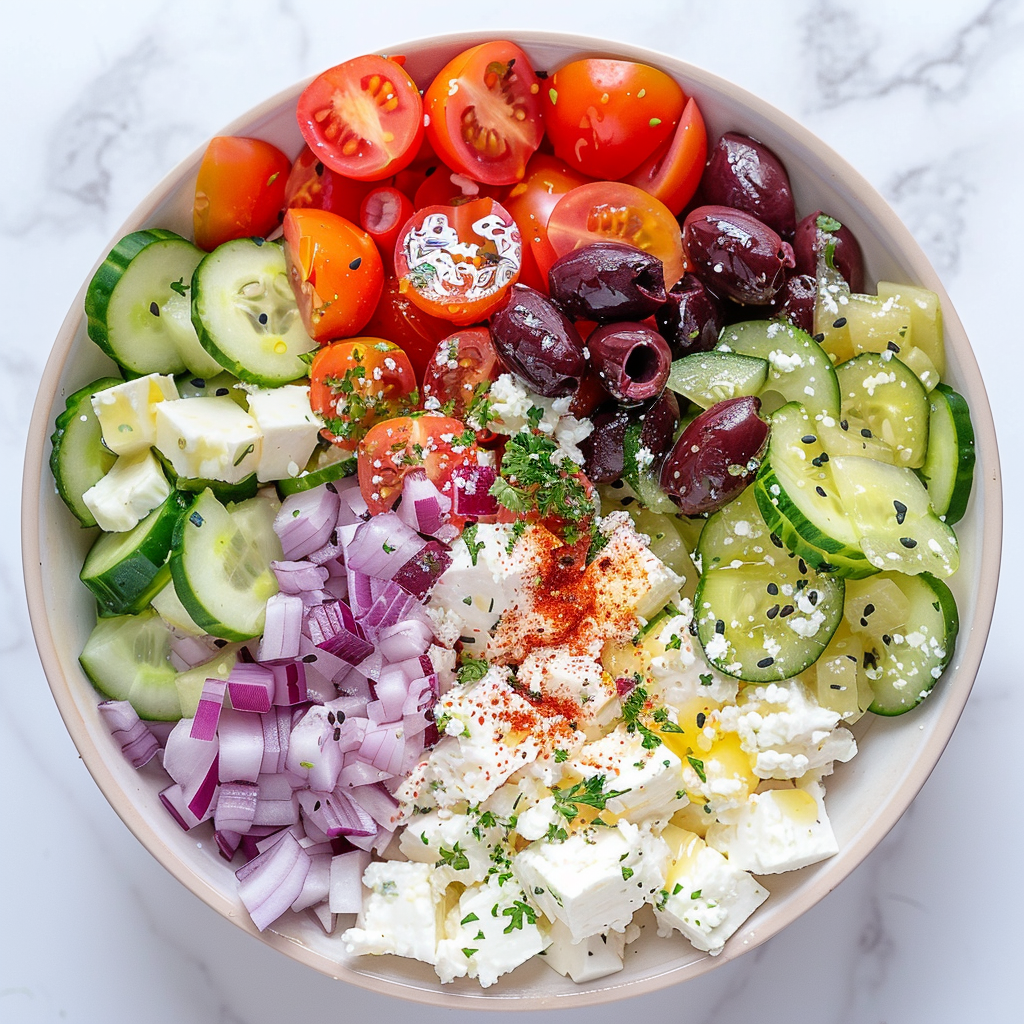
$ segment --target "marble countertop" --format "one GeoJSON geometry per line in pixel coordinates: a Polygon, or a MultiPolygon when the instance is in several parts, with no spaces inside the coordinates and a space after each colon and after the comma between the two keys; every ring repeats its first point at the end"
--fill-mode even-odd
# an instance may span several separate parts
{"type": "MultiPolygon", "coordinates": [[[[0,363],[12,386],[0,410],[0,460],[12,491],[18,489],[27,423],[49,347],[81,283],[119,225],[157,180],[234,117],[290,83],[354,54],[447,29],[580,31],[668,51],[736,81],[799,120],[840,152],[881,191],[922,244],[950,293],[982,365],[1002,442],[1007,523],[1020,523],[1024,456],[1012,423],[1024,370],[1024,348],[1000,303],[1019,292],[1018,214],[1007,203],[1024,165],[1024,2],[1020,0],[911,0],[765,0],[755,5],[653,0],[626,8],[617,0],[446,6],[391,0],[383,28],[362,5],[258,0],[55,1],[7,9],[0,53],[4,159],[0,164],[0,291],[5,317],[0,363]]],[[[0,508],[0,646],[5,680],[0,693],[0,818],[6,825],[0,851],[0,1023],[149,1021],[153,1024],[335,1019],[343,1002],[346,1014],[413,1014],[424,1023],[452,1019],[459,1013],[413,1006],[325,979],[248,937],[184,890],[126,830],[86,772],[52,702],[32,641],[21,581],[18,502],[13,494],[0,508]]],[[[562,1020],[613,1021],[625,1012],[703,1024],[744,1020],[841,1024],[1019,1020],[1023,896],[1015,877],[1024,840],[1019,791],[1019,727],[1012,710],[1020,668],[1011,643],[1024,562],[1009,533],[992,636],[972,697],[945,754],[914,804],[885,840],[841,886],[788,929],[743,957],[687,984],[600,1009],[558,1011],[562,1020]]]]}

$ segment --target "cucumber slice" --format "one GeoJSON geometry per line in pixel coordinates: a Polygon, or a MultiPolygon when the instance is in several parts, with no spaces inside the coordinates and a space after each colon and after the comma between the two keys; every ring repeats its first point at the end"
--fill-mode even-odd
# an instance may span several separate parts
{"type": "Polygon", "coordinates": [[[928,444],[929,404],[927,392],[915,374],[890,352],[879,354],[865,352],[844,363],[837,369],[842,401],[842,416],[853,433],[862,433],[866,429],[894,450],[896,465],[917,468],[923,465],[928,444]]]}
{"type": "Polygon", "coordinates": [[[202,637],[206,635],[206,631],[195,624],[178,598],[174,588],[173,581],[168,578],[167,584],[157,593],[152,598],[151,605],[176,632],[189,636],[202,637]]]}
{"type": "Polygon", "coordinates": [[[248,396],[244,387],[235,387],[240,383],[237,377],[220,368],[218,363],[217,370],[210,376],[199,376],[193,373],[183,374],[176,378],[175,382],[180,398],[207,397],[229,397],[243,410],[248,411],[248,396]]]}
{"type": "Polygon", "coordinates": [[[312,489],[328,482],[333,482],[356,473],[356,459],[352,452],[345,452],[332,445],[328,447],[315,450],[303,472],[296,476],[275,481],[278,492],[282,497],[312,489]]]}
{"type": "Polygon", "coordinates": [[[700,535],[697,550],[703,571],[740,562],[761,562],[777,555],[782,540],[771,534],[759,510],[753,488],[748,486],[738,497],[711,516],[707,521],[700,535]]]}
{"type": "Polygon", "coordinates": [[[173,491],[166,500],[126,533],[102,533],[87,554],[80,575],[82,582],[91,590],[106,613],[115,615],[132,614],[142,611],[171,578],[167,563],[174,528],[181,513],[188,505],[188,499],[173,491]]]}
{"type": "Polygon", "coordinates": [[[911,285],[880,281],[877,287],[878,297],[884,301],[890,300],[909,309],[913,346],[927,356],[938,378],[944,374],[946,368],[942,311],[937,294],[927,289],[911,285]]]}
{"type": "Polygon", "coordinates": [[[176,673],[170,661],[170,643],[172,635],[167,625],[154,610],[146,610],[138,615],[120,616],[100,619],[87,641],[79,660],[86,674],[97,689],[109,699],[129,701],[142,719],[174,722],[181,717],[179,696],[175,683],[176,673]]]}
{"type": "Polygon", "coordinates": [[[712,351],[685,356],[672,363],[666,387],[706,409],[728,398],[757,395],[763,387],[768,377],[768,360],[724,351],[712,351]]]}
{"type": "Polygon", "coordinates": [[[872,565],[881,570],[896,570],[912,575],[927,572],[943,577],[951,576],[959,566],[959,553],[956,535],[932,510],[927,490],[916,475],[910,470],[854,456],[836,456],[831,461],[833,484],[862,551],[872,565]]]}
{"type": "Polygon", "coordinates": [[[840,392],[832,362],[818,343],[807,333],[783,321],[755,320],[728,326],[723,330],[716,351],[732,352],[767,360],[769,367],[765,390],[776,391],[786,402],[797,401],[813,413],[826,413],[837,418],[840,408],[840,392]]]}
{"type": "Polygon", "coordinates": [[[83,494],[98,482],[110,470],[116,458],[102,443],[101,429],[90,401],[94,394],[121,383],[118,378],[101,378],[68,396],[64,411],[57,416],[51,442],[52,448],[49,463],[59,495],[72,513],[84,527],[96,526],[95,516],[82,500],[83,494]]]}
{"type": "Polygon", "coordinates": [[[238,239],[223,244],[206,256],[196,268],[192,278],[192,321],[203,348],[223,367],[244,381],[266,387],[277,386],[306,376],[307,366],[300,356],[317,348],[317,343],[306,334],[290,283],[282,245],[260,239],[238,239]]]}
{"type": "Polygon", "coordinates": [[[175,682],[182,717],[190,718],[195,716],[204,685],[207,679],[226,680],[237,661],[239,645],[228,645],[209,660],[177,674],[175,682]]]}
{"type": "Polygon", "coordinates": [[[787,547],[820,571],[831,571],[848,578],[868,576],[877,571],[861,549],[856,532],[838,492],[833,475],[833,464],[822,440],[822,428],[835,425],[829,416],[815,420],[801,405],[790,403],[772,414],[769,448],[753,486],[758,506],[765,523],[787,547]]]}
{"type": "Polygon", "coordinates": [[[660,467],[660,459],[649,460],[650,453],[644,452],[640,444],[640,437],[643,424],[635,423],[627,427],[624,438],[624,459],[623,478],[642,504],[652,511],[664,514],[676,514],[679,510],[661,487],[658,474],[652,470],[654,466],[660,467]]]}
{"type": "Polygon", "coordinates": [[[845,583],[840,577],[817,573],[795,554],[776,552],[776,557],[756,562],[738,562],[706,570],[700,578],[694,603],[698,637],[710,664],[722,672],[749,682],[776,681],[789,678],[811,667],[823,653],[843,618],[845,583]]]}
{"type": "Polygon", "coordinates": [[[258,497],[228,509],[218,501],[210,490],[205,490],[190,510],[180,516],[174,533],[171,570],[176,593],[193,621],[212,635],[229,640],[243,641],[259,635],[263,632],[266,603],[279,590],[269,562],[283,558],[280,542],[273,530],[273,504],[258,497]]]}
{"type": "Polygon", "coordinates": [[[188,292],[194,270],[204,256],[203,252],[177,234],[161,229],[149,229],[131,233],[120,240],[97,271],[88,288],[85,303],[90,338],[112,358],[133,375],[180,372],[186,368],[201,374],[216,372],[217,364],[201,347],[191,322],[188,292]]]}
{"type": "Polygon", "coordinates": [[[259,485],[256,472],[251,473],[240,481],[232,483],[226,481],[197,478],[188,478],[180,476],[176,473],[172,464],[157,447],[152,450],[169,480],[176,489],[191,494],[197,494],[207,489],[211,490],[216,498],[223,503],[244,501],[255,496],[258,491],[259,485]]]}
{"type": "Polygon", "coordinates": [[[849,583],[848,600],[859,606],[870,606],[870,589],[866,586],[882,580],[893,582],[906,598],[908,608],[904,625],[884,632],[865,628],[858,634],[864,643],[864,667],[875,697],[868,710],[880,715],[893,716],[907,712],[927,697],[953,656],[959,627],[957,607],[949,588],[941,581],[926,573],[910,576],[897,572],[887,572],[869,580],[849,583]]]}
{"type": "Polygon", "coordinates": [[[958,522],[965,513],[972,488],[975,462],[975,439],[968,405],[965,399],[946,385],[940,384],[929,396],[930,411],[929,443],[924,464],[918,472],[919,478],[925,483],[933,509],[948,525],[958,522]]]}

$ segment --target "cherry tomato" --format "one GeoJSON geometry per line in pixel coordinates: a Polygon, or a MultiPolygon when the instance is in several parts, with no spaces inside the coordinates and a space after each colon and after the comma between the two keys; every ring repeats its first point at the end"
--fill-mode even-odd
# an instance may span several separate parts
{"type": "Polygon", "coordinates": [[[323,163],[318,155],[305,146],[292,166],[287,180],[284,204],[286,208],[311,208],[327,210],[358,223],[361,202],[366,195],[376,187],[375,183],[356,181],[337,174],[323,163]]]}
{"type": "Polygon", "coordinates": [[[422,181],[413,198],[414,209],[418,210],[428,206],[455,206],[480,198],[491,198],[500,200],[505,188],[479,183],[453,170],[443,163],[438,163],[433,173],[422,181]]]}
{"type": "Polygon", "coordinates": [[[550,216],[547,235],[550,246],[556,257],[596,240],[612,240],[630,244],[661,259],[663,264],[666,289],[670,289],[682,276],[685,267],[680,228],[674,216],[661,202],[637,187],[619,182],[596,182],[577,187],[561,198],[550,216]]]}
{"type": "Polygon", "coordinates": [[[413,214],[413,205],[409,198],[395,187],[379,187],[374,189],[365,196],[359,210],[359,224],[370,236],[377,245],[383,259],[390,263],[399,231],[413,214]]]}
{"type": "Polygon", "coordinates": [[[459,331],[440,342],[424,373],[422,394],[425,405],[433,399],[444,412],[463,421],[475,420],[481,427],[477,432],[478,440],[490,438],[483,407],[490,384],[505,370],[487,327],[477,327],[459,331]]]}
{"type": "Polygon", "coordinates": [[[651,156],[623,180],[647,192],[662,202],[674,215],[678,215],[694,195],[701,178],[707,155],[707,138],[705,125],[695,99],[689,98],[679,124],[673,136],[659,147],[651,156]]]}
{"type": "Polygon", "coordinates": [[[235,137],[214,137],[203,156],[197,178],[193,214],[195,245],[208,251],[229,240],[252,236],[266,236],[278,226],[280,212],[283,207],[290,164],[288,157],[273,145],[258,139],[235,137]]]}
{"type": "Polygon", "coordinates": [[[491,199],[479,199],[457,206],[432,206],[419,210],[402,229],[395,251],[395,266],[401,289],[412,301],[431,314],[445,318],[457,325],[466,325],[483,319],[500,304],[519,274],[522,248],[519,230],[506,210],[491,199]]]}
{"type": "Polygon", "coordinates": [[[459,419],[429,414],[386,419],[373,425],[358,445],[358,474],[360,491],[372,515],[389,510],[400,497],[403,477],[410,469],[423,468],[431,482],[444,494],[452,496],[452,471],[459,466],[477,462],[478,452],[474,434],[459,419]]]}
{"type": "Polygon", "coordinates": [[[478,181],[494,185],[512,184],[522,178],[527,161],[540,144],[544,132],[540,98],[541,86],[525,53],[510,41],[495,41],[476,46],[460,54],[440,71],[425,93],[424,104],[428,120],[426,131],[433,147],[448,165],[478,181]]]}
{"type": "Polygon", "coordinates": [[[442,162],[431,146],[428,137],[424,134],[418,151],[412,162],[405,168],[396,174],[392,184],[412,200],[423,181],[434,174],[442,162]]]}
{"type": "Polygon", "coordinates": [[[423,133],[423,106],[416,84],[398,63],[378,55],[367,55],[350,60],[322,73],[307,87],[299,98],[297,113],[299,128],[311,149],[332,169],[348,177],[365,181],[377,181],[397,173],[417,156],[423,133]]]}
{"type": "Polygon", "coordinates": [[[417,408],[419,400],[415,377],[409,359],[400,348],[380,338],[361,337],[351,340],[335,342],[320,349],[314,357],[310,369],[310,407],[325,420],[322,435],[343,450],[352,451],[371,425],[380,420],[407,414],[417,408]]]}
{"type": "Polygon", "coordinates": [[[597,178],[618,179],[630,173],[672,135],[683,111],[686,97],[679,85],[665,73],[653,67],[628,61],[590,58],[571,62],[557,71],[546,81],[543,96],[545,125],[556,155],[581,172],[597,178]]]}
{"type": "Polygon", "coordinates": [[[370,318],[380,297],[384,274],[381,258],[371,238],[355,224],[335,214],[320,210],[292,210],[287,211],[284,221],[285,250],[291,282],[307,333],[319,342],[352,336],[362,329],[370,318]]]}

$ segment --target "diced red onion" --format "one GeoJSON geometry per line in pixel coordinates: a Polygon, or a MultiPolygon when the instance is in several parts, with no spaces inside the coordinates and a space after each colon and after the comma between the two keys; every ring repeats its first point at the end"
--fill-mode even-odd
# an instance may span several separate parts
{"type": "Polygon", "coordinates": [[[337,522],[340,527],[357,524],[369,518],[369,510],[357,485],[339,492],[339,509],[337,522]]]}
{"type": "Polygon", "coordinates": [[[230,862],[233,858],[239,847],[242,837],[240,833],[223,830],[216,830],[214,833],[214,839],[217,844],[220,855],[226,860],[230,862]]]}
{"type": "Polygon", "coordinates": [[[291,719],[290,708],[277,708],[261,717],[264,736],[264,754],[261,767],[261,773],[273,774],[281,772],[285,766],[291,727],[291,719]]]}
{"type": "Polygon", "coordinates": [[[358,759],[358,751],[346,755],[346,763],[339,775],[338,789],[351,788],[383,782],[391,777],[391,773],[383,771],[364,761],[358,759]]]}
{"type": "Polygon", "coordinates": [[[306,681],[305,665],[300,661],[290,661],[285,663],[270,665],[275,681],[274,704],[280,706],[292,706],[306,702],[308,696],[306,681]]]}
{"type": "Polygon", "coordinates": [[[452,470],[452,480],[454,487],[454,511],[457,516],[465,518],[476,519],[494,516],[498,511],[497,499],[490,495],[490,490],[497,478],[497,473],[494,467],[465,464],[452,470]]]}
{"type": "Polygon", "coordinates": [[[335,927],[336,919],[334,914],[330,910],[328,902],[324,901],[314,906],[307,908],[306,913],[319,924],[325,934],[329,936],[333,934],[335,927]]]}
{"type": "Polygon", "coordinates": [[[311,672],[332,682],[348,674],[353,669],[351,665],[330,652],[316,646],[307,636],[303,635],[300,639],[300,647],[299,658],[306,667],[307,680],[311,672]]]}
{"type": "Polygon", "coordinates": [[[203,821],[190,811],[184,799],[182,788],[179,784],[174,783],[159,794],[159,798],[167,810],[185,832],[190,830],[203,821]]]}
{"type": "Polygon", "coordinates": [[[618,677],[615,682],[617,694],[620,698],[628,695],[635,688],[636,684],[635,680],[631,677],[618,677]]]}
{"type": "Polygon", "coordinates": [[[405,742],[401,726],[389,723],[379,725],[371,724],[357,753],[360,760],[390,775],[396,774],[400,769],[405,749],[405,742]]]}
{"type": "Polygon", "coordinates": [[[206,741],[211,741],[216,737],[218,724],[222,711],[227,682],[223,679],[207,678],[204,683],[190,731],[190,738],[206,741]]]}
{"type": "Polygon", "coordinates": [[[445,517],[452,507],[452,499],[441,493],[429,479],[425,471],[421,469],[408,472],[402,479],[402,495],[396,514],[410,527],[420,533],[434,536],[445,524],[445,517]]]}
{"type": "Polygon", "coordinates": [[[337,723],[336,713],[322,706],[310,708],[292,729],[286,767],[304,780],[310,788],[325,792],[333,790],[342,767],[344,753],[339,743],[343,723],[337,723]]]}
{"type": "Polygon", "coordinates": [[[345,548],[345,566],[381,580],[390,580],[427,545],[425,541],[393,512],[386,512],[374,516],[357,527],[351,541],[345,548]]]}
{"type": "Polygon", "coordinates": [[[363,895],[362,876],[370,861],[370,855],[360,849],[334,856],[331,860],[329,906],[333,913],[357,913],[362,909],[363,895]]]}
{"type": "Polygon", "coordinates": [[[393,576],[393,581],[422,601],[444,571],[451,565],[452,559],[447,549],[439,541],[431,540],[424,545],[423,549],[405,563],[393,576]]]}
{"type": "Polygon", "coordinates": [[[309,562],[319,566],[343,556],[343,547],[338,530],[334,530],[326,544],[306,556],[309,562]]]}
{"type": "Polygon", "coordinates": [[[420,618],[405,620],[379,630],[375,643],[386,660],[394,662],[414,657],[426,652],[433,638],[432,628],[420,618]]]}
{"type": "Polygon", "coordinates": [[[227,688],[232,707],[236,710],[263,713],[268,712],[272,707],[276,684],[273,672],[267,667],[250,663],[238,662],[233,667],[227,679],[227,688]]]}
{"type": "Polygon", "coordinates": [[[361,836],[376,836],[378,828],[377,824],[363,808],[350,800],[346,793],[339,791],[331,793],[317,793],[310,791],[301,791],[298,797],[303,814],[327,835],[352,837],[361,836]]]}
{"type": "Polygon", "coordinates": [[[193,786],[182,786],[183,796],[187,803],[188,809],[200,819],[204,819],[208,816],[208,812],[215,809],[219,786],[218,781],[218,758],[215,754],[214,760],[204,776],[193,786]]]}
{"type": "MultiPolygon", "coordinates": [[[[169,735],[164,751],[163,762],[165,770],[182,788],[185,804],[189,805],[203,786],[210,769],[215,765],[218,749],[216,737],[212,740],[194,739],[191,734],[193,719],[183,717],[169,735]]],[[[201,818],[206,809],[205,805],[201,812],[192,811],[201,818]]]]}
{"type": "Polygon", "coordinates": [[[310,609],[306,621],[306,631],[315,646],[331,653],[351,664],[358,664],[373,652],[373,645],[362,636],[351,610],[345,602],[335,601],[310,609]]]}
{"type": "Polygon", "coordinates": [[[236,833],[240,836],[248,832],[252,825],[259,796],[259,787],[253,783],[241,782],[229,782],[221,785],[214,817],[215,828],[219,831],[224,830],[236,833]]]}
{"type": "Polygon", "coordinates": [[[384,787],[379,785],[357,787],[348,791],[349,798],[361,806],[376,821],[378,825],[390,831],[394,831],[398,823],[398,803],[384,787]]]}
{"type": "Polygon", "coordinates": [[[322,486],[291,495],[285,498],[273,524],[274,529],[281,541],[284,560],[296,560],[322,547],[329,539],[337,521],[339,501],[336,491],[322,486]]]}
{"type": "Polygon", "coordinates": [[[197,666],[210,659],[215,652],[204,638],[172,635],[170,642],[172,660],[175,658],[181,661],[184,666],[177,671],[183,671],[197,666]]]}
{"type": "Polygon", "coordinates": [[[310,860],[310,866],[305,878],[301,892],[292,904],[291,910],[299,912],[322,902],[328,898],[330,887],[330,868],[332,857],[331,852],[319,853],[311,853],[308,848],[306,852],[310,860]]]}
{"type": "Polygon", "coordinates": [[[374,599],[371,583],[372,578],[347,566],[346,571],[346,587],[348,595],[347,599],[350,607],[355,615],[359,617],[366,613],[373,603],[374,599]]]}
{"type": "Polygon", "coordinates": [[[221,714],[218,730],[219,750],[219,781],[224,782],[256,782],[261,769],[264,753],[264,733],[262,717],[254,713],[224,709],[221,714]]]}
{"type": "Polygon", "coordinates": [[[343,571],[342,575],[333,575],[328,578],[324,586],[323,592],[327,595],[326,600],[333,598],[337,600],[347,600],[349,596],[349,591],[347,578],[343,571]]]}
{"type": "Polygon", "coordinates": [[[284,561],[271,561],[271,567],[278,581],[281,593],[296,595],[306,591],[320,589],[328,578],[328,571],[319,565],[311,565],[309,561],[284,561]]]}
{"type": "Polygon", "coordinates": [[[259,799],[254,815],[253,823],[257,825],[288,826],[297,823],[299,819],[299,805],[294,793],[286,799],[259,799]]]}
{"type": "Polygon", "coordinates": [[[299,652],[299,641],[305,608],[303,598],[297,595],[279,593],[269,598],[266,605],[264,633],[259,645],[258,661],[265,662],[297,657],[299,652]]]}
{"type": "Polygon", "coordinates": [[[239,884],[239,895],[257,928],[262,932],[287,910],[291,907],[302,891],[306,876],[312,861],[294,837],[287,834],[282,840],[247,865],[250,869],[239,884]]]}
{"type": "Polygon", "coordinates": [[[127,701],[104,701],[99,704],[98,709],[115,741],[120,744],[123,755],[135,769],[141,768],[155,756],[160,747],[158,740],[145,723],[141,721],[133,706],[127,701]]]}

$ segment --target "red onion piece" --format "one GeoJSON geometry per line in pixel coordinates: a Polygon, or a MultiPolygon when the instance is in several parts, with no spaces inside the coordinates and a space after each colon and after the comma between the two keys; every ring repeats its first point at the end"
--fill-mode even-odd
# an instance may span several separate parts
{"type": "Polygon", "coordinates": [[[216,737],[218,724],[222,711],[227,681],[214,678],[207,678],[204,683],[190,731],[190,738],[206,741],[212,741],[216,737]]]}
{"type": "Polygon", "coordinates": [[[380,580],[390,580],[427,544],[392,511],[373,516],[370,520],[357,526],[351,540],[345,547],[345,563],[348,568],[365,573],[380,580]]]}
{"type": "Polygon", "coordinates": [[[215,828],[219,831],[225,830],[236,833],[240,836],[248,832],[252,826],[259,795],[259,787],[253,783],[243,782],[230,782],[221,785],[214,817],[215,828]]]}
{"type": "Polygon", "coordinates": [[[262,854],[246,866],[249,870],[239,883],[239,895],[257,928],[262,932],[288,909],[301,893],[311,862],[309,857],[294,836],[286,835],[269,850],[262,854]]]}
{"type": "MultiPolygon", "coordinates": [[[[190,805],[203,785],[210,770],[215,764],[219,746],[215,737],[212,741],[192,738],[191,733],[193,719],[185,718],[179,721],[169,736],[164,750],[163,765],[169,776],[181,786],[186,805],[190,805]]],[[[207,808],[203,807],[203,812],[193,811],[200,819],[207,808]]]]}
{"type": "Polygon", "coordinates": [[[221,782],[244,782],[255,783],[259,775],[264,754],[264,734],[262,718],[257,714],[224,709],[221,714],[218,730],[219,748],[219,778],[221,782]]]}
{"type": "Polygon", "coordinates": [[[240,833],[224,830],[216,830],[214,833],[214,839],[217,844],[220,855],[226,860],[230,862],[233,858],[239,847],[242,837],[240,833]]]}
{"type": "Polygon", "coordinates": [[[261,773],[270,775],[284,771],[291,729],[291,714],[289,708],[276,708],[261,717],[264,737],[264,754],[261,766],[261,773]]]}
{"type": "Polygon", "coordinates": [[[145,723],[141,721],[133,706],[127,701],[104,701],[99,704],[98,709],[114,740],[120,744],[122,753],[132,766],[137,769],[148,763],[156,754],[160,747],[158,740],[145,723]]]}
{"type": "Polygon", "coordinates": [[[357,913],[362,909],[363,895],[362,876],[370,861],[370,855],[360,849],[335,856],[331,862],[329,904],[330,910],[334,913],[357,913]]]}
{"type": "Polygon", "coordinates": [[[307,908],[306,912],[321,928],[325,934],[329,936],[333,934],[336,922],[336,916],[330,911],[328,902],[324,901],[314,906],[307,908]]]}
{"type": "Polygon", "coordinates": [[[398,825],[398,803],[382,785],[378,784],[369,786],[357,787],[348,791],[348,796],[368,813],[380,827],[393,832],[398,825]]]}
{"type": "Polygon", "coordinates": [[[299,650],[299,638],[301,631],[305,607],[301,596],[279,593],[269,598],[266,605],[265,623],[264,632],[259,644],[258,661],[265,662],[297,657],[299,650]]]}
{"type": "Polygon", "coordinates": [[[273,673],[269,668],[254,664],[239,662],[234,665],[227,679],[227,688],[232,707],[236,710],[263,713],[268,712],[272,706],[276,685],[273,673]]]}
{"type": "Polygon", "coordinates": [[[184,671],[197,666],[210,659],[215,652],[209,643],[203,638],[192,636],[172,636],[170,643],[171,651],[171,659],[178,671],[184,671]],[[177,662],[182,663],[179,668],[177,662]]]}
{"type": "Polygon", "coordinates": [[[271,561],[271,567],[277,579],[281,592],[287,594],[299,594],[305,591],[315,590],[321,588],[328,578],[328,570],[317,564],[312,566],[309,561],[284,561],[271,561]]]}
{"type": "Polygon", "coordinates": [[[490,490],[498,476],[495,467],[467,464],[455,468],[452,472],[452,478],[455,490],[454,499],[454,511],[456,516],[473,519],[479,519],[494,516],[498,511],[497,499],[490,495],[490,490]]]}
{"type": "Polygon", "coordinates": [[[434,536],[445,524],[445,518],[452,506],[452,500],[437,489],[423,469],[409,471],[402,480],[402,497],[396,513],[401,520],[414,530],[420,533],[434,536]]]}
{"type": "Polygon", "coordinates": [[[308,697],[305,670],[305,665],[300,661],[291,661],[270,666],[275,682],[275,689],[273,703],[279,706],[292,706],[305,702],[308,697]]]}
{"type": "Polygon", "coordinates": [[[183,830],[188,831],[212,815],[209,812],[201,819],[190,811],[184,798],[181,786],[175,783],[159,793],[159,798],[166,809],[177,822],[183,830]]]}
{"type": "Polygon", "coordinates": [[[403,620],[380,630],[376,639],[378,649],[388,661],[393,662],[415,657],[427,651],[433,638],[431,627],[420,618],[403,620]]]}
{"type": "Polygon", "coordinates": [[[329,852],[312,853],[307,847],[306,852],[310,860],[310,866],[305,878],[301,892],[292,904],[291,909],[296,912],[304,910],[322,902],[328,898],[330,886],[330,866],[333,855],[329,852]]]}
{"type": "Polygon", "coordinates": [[[401,567],[393,576],[393,581],[421,601],[433,586],[444,571],[451,565],[452,559],[447,549],[437,540],[428,541],[423,549],[401,567]]]}
{"type": "Polygon", "coordinates": [[[280,539],[285,560],[298,559],[320,548],[327,543],[337,522],[339,503],[337,492],[324,486],[286,496],[274,521],[274,529],[280,539]]]}
{"type": "Polygon", "coordinates": [[[344,789],[383,782],[392,777],[392,773],[380,770],[368,762],[359,759],[357,750],[350,754],[346,755],[346,763],[339,776],[337,789],[344,789]]]}
{"type": "Polygon", "coordinates": [[[365,836],[374,837],[377,833],[377,824],[362,807],[352,802],[345,792],[321,793],[304,791],[299,794],[299,802],[304,815],[328,836],[365,836]]]}
{"type": "Polygon", "coordinates": [[[367,505],[361,494],[356,478],[351,478],[354,484],[343,491],[339,491],[339,507],[337,525],[341,527],[355,525],[368,519],[370,515],[367,505]]]}
{"type": "Polygon", "coordinates": [[[373,652],[373,645],[362,636],[351,610],[345,602],[335,601],[310,609],[306,621],[306,632],[315,646],[328,652],[351,664],[358,664],[373,652]]]}

